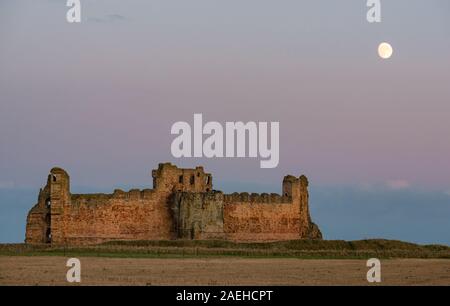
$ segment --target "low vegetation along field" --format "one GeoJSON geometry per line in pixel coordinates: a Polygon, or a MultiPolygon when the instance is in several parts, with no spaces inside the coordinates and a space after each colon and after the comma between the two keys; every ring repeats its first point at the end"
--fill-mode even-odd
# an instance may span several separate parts
{"type": "Polygon", "coordinates": [[[222,241],[119,241],[85,247],[66,247],[32,246],[21,244],[0,245],[0,285],[41,285],[66,284],[66,258],[77,257],[82,261],[82,284],[91,285],[105,284],[124,285],[280,285],[324,284],[335,285],[368,284],[366,278],[366,259],[374,257],[381,259],[382,265],[382,284],[412,284],[450,285],[450,247],[435,245],[424,246],[397,241],[382,240],[342,241],[315,241],[299,240],[268,243],[235,243],[222,241]]]}
{"type": "Polygon", "coordinates": [[[450,259],[450,247],[441,245],[420,245],[398,241],[386,240],[336,241],[324,240],[298,240],[262,243],[235,243],[227,241],[213,241],[176,240],[172,241],[115,241],[93,246],[75,247],[52,247],[44,245],[6,244],[0,245],[0,255],[45,256],[79,256],[145,258],[215,257],[220,256],[279,258],[277,257],[312,259],[363,259],[372,257],[381,258],[443,258],[450,259]]]}

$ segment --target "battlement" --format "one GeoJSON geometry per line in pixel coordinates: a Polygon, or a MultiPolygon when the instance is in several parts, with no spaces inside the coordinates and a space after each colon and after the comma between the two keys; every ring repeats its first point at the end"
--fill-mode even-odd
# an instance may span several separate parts
{"type": "Polygon", "coordinates": [[[288,196],[282,196],[276,193],[260,193],[251,193],[243,192],[239,193],[225,194],[221,191],[214,190],[209,192],[178,192],[175,194],[182,194],[183,197],[188,200],[193,200],[200,197],[203,199],[208,200],[222,201],[225,203],[234,203],[273,204],[292,204],[292,197],[288,196]]]}
{"type": "Polygon", "coordinates": [[[153,189],[145,189],[141,190],[137,189],[132,189],[128,191],[124,191],[120,189],[115,189],[112,194],[99,193],[91,194],[71,194],[71,199],[72,203],[79,203],[81,202],[87,204],[87,205],[92,204],[92,205],[105,204],[107,200],[115,200],[120,199],[133,201],[134,200],[140,200],[153,199],[157,197],[157,192],[153,189]]]}
{"type": "Polygon", "coordinates": [[[224,195],[224,203],[251,203],[258,204],[256,203],[273,204],[292,204],[292,196],[283,196],[279,194],[275,193],[260,193],[262,194],[254,193],[250,193],[244,192],[240,193],[234,192],[236,193],[228,194],[224,195]]]}

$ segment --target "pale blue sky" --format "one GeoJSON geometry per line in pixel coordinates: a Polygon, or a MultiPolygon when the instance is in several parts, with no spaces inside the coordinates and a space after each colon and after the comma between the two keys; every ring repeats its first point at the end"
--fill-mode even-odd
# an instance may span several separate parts
{"type": "MultiPolygon", "coordinates": [[[[400,188],[403,193],[428,192],[436,202],[450,200],[450,31],[450,2],[446,0],[412,0],[382,1],[382,24],[369,24],[365,18],[367,9],[363,0],[330,1],[320,0],[301,1],[235,0],[146,1],[82,0],[82,24],[67,24],[65,1],[17,1],[1,0],[0,5],[0,189],[4,192],[11,190],[38,190],[51,167],[58,165],[68,170],[75,188],[89,187],[110,190],[117,186],[151,186],[150,170],[163,160],[189,167],[201,164],[213,174],[216,189],[226,189],[230,186],[256,184],[278,191],[283,175],[306,173],[313,186],[342,186],[366,194],[368,202],[373,203],[369,190],[390,194],[400,188]],[[194,112],[202,112],[206,121],[280,121],[280,165],[273,170],[259,169],[259,160],[224,159],[220,160],[197,159],[175,160],[170,156],[170,125],[179,120],[192,122],[194,112]],[[381,41],[389,41],[394,46],[394,56],[388,61],[381,60],[375,52],[381,41]]],[[[380,196],[384,204],[406,199],[380,196]]],[[[349,196],[348,202],[355,206],[355,198],[349,196]]]]}

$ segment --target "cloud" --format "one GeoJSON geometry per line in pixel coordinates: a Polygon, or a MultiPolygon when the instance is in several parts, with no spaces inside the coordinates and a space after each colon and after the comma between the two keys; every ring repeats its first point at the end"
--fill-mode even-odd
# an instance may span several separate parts
{"type": "Polygon", "coordinates": [[[124,21],[128,19],[124,16],[119,14],[109,14],[103,17],[88,17],[88,19],[87,20],[91,22],[102,23],[108,23],[113,22],[124,21]]]}
{"type": "Polygon", "coordinates": [[[393,190],[397,190],[406,189],[410,187],[410,183],[406,180],[404,179],[396,179],[392,180],[387,180],[386,182],[386,186],[391,189],[393,190]]]}
{"type": "Polygon", "coordinates": [[[450,190],[446,190],[448,191],[444,191],[444,195],[445,194],[449,196],[450,196],[450,190]]]}
{"type": "Polygon", "coordinates": [[[358,190],[369,192],[377,191],[379,188],[380,187],[379,184],[376,184],[364,182],[357,185],[358,190]]]}
{"type": "Polygon", "coordinates": [[[122,15],[118,14],[109,14],[111,15],[107,15],[107,17],[108,19],[113,21],[116,20],[126,20],[126,17],[122,15]]]}
{"type": "Polygon", "coordinates": [[[0,181],[0,189],[13,189],[15,187],[15,183],[12,181],[0,181]]]}

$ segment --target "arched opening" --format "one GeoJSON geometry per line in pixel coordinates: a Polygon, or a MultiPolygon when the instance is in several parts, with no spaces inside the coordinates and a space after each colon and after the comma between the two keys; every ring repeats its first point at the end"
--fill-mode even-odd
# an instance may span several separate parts
{"type": "Polygon", "coordinates": [[[193,185],[194,185],[195,181],[195,177],[193,174],[190,178],[190,184],[193,185]]]}
{"type": "Polygon", "coordinates": [[[51,214],[49,213],[47,213],[45,217],[46,228],[45,239],[45,243],[51,243],[52,234],[51,231],[51,214]]]}
{"type": "Polygon", "coordinates": [[[51,229],[49,228],[47,228],[46,233],[46,238],[45,236],[46,240],[46,243],[51,243],[51,238],[52,240],[51,229]]]}

